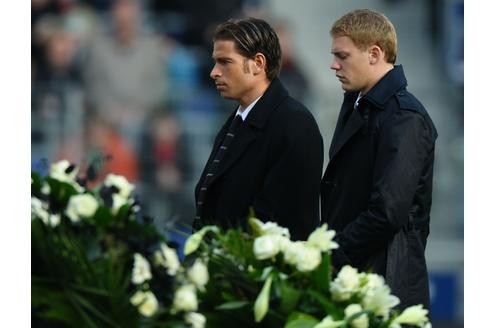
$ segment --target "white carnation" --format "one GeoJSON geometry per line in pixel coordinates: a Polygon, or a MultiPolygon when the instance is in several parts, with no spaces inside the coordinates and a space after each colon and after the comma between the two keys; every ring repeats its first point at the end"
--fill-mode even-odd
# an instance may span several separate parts
{"type": "Polygon", "coordinates": [[[330,315],[328,315],[320,322],[313,327],[314,328],[337,328],[343,326],[345,323],[346,322],[342,320],[340,321],[334,321],[333,317],[330,315]]]}
{"type": "Polygon", "coordinates": [[[194,286],[190,284],[189,285],[185,285],[178,288],[175,293],[173,303],[173,311],[196,311],[198,306],[198,302],[194,286]]]}
{"type": "Polygon", "coordinates": [[[284,249],[286,245],[290,242],[287,238],[280,235],[262,235],[264,236],[257,237],[254,242],[253,247],[253,251],[257,259],[260,260],[271,258],[277,255],[280,251],[284,249]]]}
{"type": "Polygon", "coordinates": [[[325,223],[320,227],[313,231],[308,238],[307,244],[325,252],[334,249],[338,248],[338,244],[332,240],[336,233],[334,230],[327,230],[327,224],[325,223]]]}
{"type": "Polygon", "coordinates": [[[98,207],[98,202],[93,195],[89,194],[81,194],[75,195],[70,197],[69,202],[67,206],[66,213],[69,218],[72,222],[78,222],[82,218],[87,218],[92,217],[95,213],[98,207]]]}
{"type": "Polygon", "coordinates": [[[174,248],[169,248],[166,244],[162,243],[159,250],[155,252],[155,260],[157,264],[161,265],[167,269],[167,273],[172,276],[176,275],[180,268],[180,263],[176,252],[174,248]]]}
{"type": "Polygon", "coordinates": [[[263,222],[256,218],[250,218],[250,224],[255,227],[253,228],[261,235],[277,235],[284,236],[288,238],[290,238],[290,234],[288,229],[280,226],[277,224],[273,222],[263,222]]]}
{"type": "Polygon", "coordinates": [[[138,306],[138,310],[143,316],[150,317],[158,310],[158,302],[154,294],[150,291],[142,292],[144,291],[138,291],[129,299],[134,306],[138,306]]]}
{"type": "Polygon", "coordinates": [[[383,284],[374,288],[370,288],[366,290],[363,297],[362,302],[363,307],[367,310],[373,311],[376,315],[381,316],[386,319],[388,319],[390,311],[392,308],[400,303],[399,299],[395,296],[390,294],[390,289],[387,285],[383,284]]]}
{"type": "Polygon", "coordinates": [[[197,259],[194,263],[192,267],[188,270],[187,275],[191,282],[193,282],[196,287],[200,290],[204,290],[204,286],[208,283],[209,277],[207,266],[199,259],[197,259]]]}
{"type": "Polygon", "coordinates": [[[194,328],[204,328],[206,323],[206,319],[204,315],[200,313],[194,312],[188,312],[185,316],[184,318],[185,322],[189,324],[194,328]]]}
{"type": "Polygon", "coordinates": [[[355,268],[354,268],[346,264],[340,271],[334,281],[330,283],[330,289],[332,297],[335,301],[344,301],[349,299],[355,293],[359,291],[360,283],[360,276],[355,268]]]}
{"type": "Polygon", "coordinates": [[[407,308],[398,316],[392,320],[392,325],[404,324],[415,325],[427,325],[429,324],[427,316],[428,310],[424,309],[422,304],[419,305],[411,306],[407,308]]]}
{"type": "Polygon", "coordinates": [[[65,172],[70,166],[71,165],[69,161],[65,160],[61,160],[61,161],[54,163],[53,162],[50,166],[50,171],[49,175],[53,178],[64,182],[70,182],[68,183],[74,182],[78,171],[77,167],[76,167],[69,173],[65,172]]]}
{"type": "Polygon", "coordinates": [[[313,271],[321,262],[321,251],[313,247],[308,245],[302,241],[291,242],[291,243],[287,245],[284,251],[284,259],[286,263],[296,266],[297,269],[302,272],[313,271]]]}
{"type": "Polygon", "coordinates": [[[134,263],[132,273],[132,282],[137,285],[142,283],[152,278],[152,274],[151,274],[149,262],[147,261],[145,257],[138,253],[134,253],[134,263]]]}
{"type": "Polygon", "coordinates": [[[117,188],[118,190],[118,194],[122,197],[126,199],[128,198],[135,187],[130,183],[128,181],[124,176],[112,174],[108,174],[104,182],[104,185],[108,187],[113,186],[117,188]]]}
{"type": "MultiPolygon", "coordinates": [[[[369,324],[369,320],[368,316],[364,313],[351,321],[350,324],[352,328],[368,328],[369,324]]],[[[364,310],[363,309],[360,304],[350,304],[350,305],[346,307],[344,311],[345,313],[346,318],[349,318],[355,314],[360,312],[364,310]]]]}

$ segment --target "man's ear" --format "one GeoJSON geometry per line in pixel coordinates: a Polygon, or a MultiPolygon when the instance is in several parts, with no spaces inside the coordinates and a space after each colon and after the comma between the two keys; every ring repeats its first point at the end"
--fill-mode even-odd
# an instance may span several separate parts
{"type": "Polygon", "coordinates": [[[254,66],[253,69],[254,74],[257,75],[264,72],[267,64],[265,55],[261,53],[256,53],[253,59],[254,66]]]}
{"type": "Polygon", "coordinates": [[[369,52],[369,62],[372,66],[373,65],[380,62],[380,61],[384,60],[384,53],[382,49],[378,46],[376,45],[374,45],[370,47],[369,52]]]}

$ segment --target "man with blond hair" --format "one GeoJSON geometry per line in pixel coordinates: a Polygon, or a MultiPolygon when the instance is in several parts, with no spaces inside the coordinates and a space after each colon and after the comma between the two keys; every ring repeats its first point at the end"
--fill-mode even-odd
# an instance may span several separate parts
{"type": "Polygon", "coordinates": [[[337,231],[336,239],[341,247],[334,251],[332,260],[336,268],[349,264],[363,271],[372,271],[384,276],[393,293],[401,299],[401,307],[420,303],[429,306],[428,278],[424,254],[429,228],[435,141],[437,137],[436,129],[424,107],[406,88],[407,82],[401,65],[395,65],[397,54],[397,39],[394,25],[382,14],[367,9],[351,11],[335,22],[331,29],[333,61],[331,65],[345,92],[342,106],[329,152],[329,161],[321,185],[322,209],[322,221],[337,231]]]}

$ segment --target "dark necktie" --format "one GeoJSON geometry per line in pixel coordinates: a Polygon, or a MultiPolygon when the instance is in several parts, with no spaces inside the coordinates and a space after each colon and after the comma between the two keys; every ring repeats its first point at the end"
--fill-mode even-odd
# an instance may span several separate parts
{"type": "Polygon", "coordinates": [[[213,159],[207,167],[206,171],[206,175],[204,179],[203,183],[199,191],[198,197],[196,205],[196,219],[201,219],[202,208],[209,182],[218,171],[218,167],[232,143],[234,139],[237,129],[241,125],[243,121],[241,115],[236,115],[231,124],[224,138],[213,159]]]}

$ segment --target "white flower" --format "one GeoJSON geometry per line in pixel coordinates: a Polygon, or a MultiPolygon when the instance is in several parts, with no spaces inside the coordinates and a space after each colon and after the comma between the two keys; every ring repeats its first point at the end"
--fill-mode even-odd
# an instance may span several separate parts
{"type": "Polygon", "coordinates": [[[129,299],[134,306],[138,306],[138,310],[143,316],[150,317],[158,310],[158,302],[154,294],[150,291],[142,292],[144,291],[138,291],[129,299]]]}
{"type": "Polygon", "coordinates": [[[256,218],[251,218],[250,217],[249,222],[251,226],[257,235],[277,235],[284,236],[290,239],[290,234],[288,229],[284,228],[273,222],[267,222],[265,223],[256,218]]]}
{"type": "Polygon", "coordinates": [[[187,274],[190,281],[193,282],[196,287],[200,290],[204,290],[204,286],[208,283],[209,277],[208,270],[205,264],[199,259],[197,259],[194,263],[192,267],[188,270],[187,274]]]}
{"type": "Polygon", "coordinates": [[[286,247],[286,245],[290,243],[289,239],[283,236],[279,235],[264,235],[255,239],[253,246],[253,251],[257,259],[260,260],[271,258],[275,256],[282,250],[286,247]]]}
{"type": "Polygon", "coordinates": [[[374,312],[376,315],[381,316],[386,319],[388,319],[390,311],[393,307],[400,303],[399,299],[395,296],[390,294],[390,289],[387,285],[383,284],[376,287],[367,289],[362,300],[362,304],[365,309],[374,312]]]}
{"type": "Polygon", "coordinates": [[[326,223],[311,233],[308,239],[307,244],[312,246],[318,249],[323,252],[329,251],[329,250],[338,248],[338,244],[332,240],[336,233],[334,230],[327,230],[327,225],[326,223]]]}
{"type": "Polygon", "coordinates": [[[313,327],[314,328],[337,328],[342,326],[346,323],[345,322],[344,320],[338,321],[334,321],[333,317],[331,315],[327,315],[323,320],[313,327]]]}
{"type": "Polygon", "coordinates": [[[309,246],[303,241],[296,241],[288,244],[284,250],[284,261],[289,264],[296,266],[297,270],[304,272],[311,271],[315,269],[321,262],[321,252],[317,249],[315,247],[309,246]]]}
{"type": "Polygon", "coordinates": [[[269,302],[270,290],[273,277],[272,275],[269,275],[265,282],[263,287],[255,302],[254,307],[254,312],[255,320],[256,322],[260,322],[264,317],[268,311],[269,307],[269,302]]]}
{"type": "Polygon", "coordinates": [[[152,275],[150,270],[150,266],[148,262],[145,257],[138,253],[134,253],[134,263],[132,273],[132,282],[137,285],[142,283],[152,278],[152,275]]]}
{"type": "Polygon", "coordinates": [[[336,301],[344,301],[350,299],[353,293],[359,292],[360,280],[360,276],[356,269],[346,264],[340,271],[334,281],[330,283],[330,290],[332,294],[332,298],[336,301]]]}
{"type": "Polygon", "coordinates": [[[49,221],[44,223],[47,224],[51,226],[51,227],[55,227],[59,224],[61,219],[60,214],[56,213],[58,214],[50,214],[48,220],[49,221]]]}
{"type": "MultiPolygon", "coordinates": [[[[368,328],[369,324],[369,320],[367,315],[364,313],[351,321],[350,324],[352,328],[368,328]]],[[[350,305],[346,307],[344,311],[345,313],[346,319],[350,318],[350,317],[359,312],[363,311],[363,308],[358,304],[350,304],[350,305]]]]}
{"type": "Polygon", "coordinates": [[[72,222],[78,222],[81,218],[85,218],[92,217],[96,211],[98,207],[98,202],[93,195],[89,194],[82,194],[78,195],[70,196],[69,202],[67,206],[66,213],[72,222]]]}
{"type": "Polygon", "coordinates": [[[155,259],[156,263],[163,266],[167,269],[167,273],[172,276],[176,275],[180,268],[180,263],[176,252],[174,248],[170,248],[164,243],[162,243],[159,250],[155,252],[155,259]]]}
{"type": "Polygon", "coordinates": [[[179,287],[176,291],[174,296],[173,307],[173,311],[196,311],[198,306],[198,302],[194,286],[190,284],[179,287]]]}
{"type": "Polygon", "coordinates": [[[112,174],[108,174],[104,182],[104,185],[108,187],[113,186],[117,188],[118,190],[118,194],[122,197],[126,199],[128,198],[135,187],[123,176],[112,174]]]}
{"type": "Polygon", "coordinates": [[[219,231],[218,227],[214,226],[205,226],[197,232],[188,237],[188,238],[185,243],[184,248],[184,255],[188,255],[196,251],[198,248],[205,234],[209,231],[213,231],[217,233],[219,232],[219,231]]]}
{"type": "Polygon", "coordinates": [[[71,165],[69,161],[65,160],[61,160],[61,161],[54,163],[53,162],[50,166],[50,171],[49,175],[53,178],[64,182],[70,182],[68,183],[74,182],[78,171],[77,167],[73,167],[75,168],[69,173],[65,172],[70,166],[71,165]]]}
{"type": "Polygon", "coordinates": [[[44,180],[41,188],[41,193],[45,195],[49,195],[51,190],[50,185],[45,181],[44,180]]]}
{"type": "Polygon", "coordinates": [[[398,316],[392,320],[391,325],[405,324],[414,325],[427,325],[429,324],[427,316],[428,310],[424,309],[422,304],[419,305],[411,306],[407,308],[398,316]]]}
{"type": "Polygon", "coordinates": [[[112,197],[112,210],[111,210],[113,215],[116,215],[121,207],[127,203],[127,198],[122,197],[120,194],[113,194],[112,197]]]}
{"type": "Polygon", "coordinates": [[[204,328],[206,323],[206,319],[204,315],[200,313],[194,312],[188,312],[185,316],[184,318],[185,322],[189,324],[194,328],[204,328]]]}
{"type": "Polygon", "coordinates": [[[31,197],[31,217],[32,219],[37,218],[41,219],[46,225],[49,220],[49,214],[47,210],[47,205],[39,199],[35,197],[31,197]]]}
{"type": "Polygon", "coordinates": [[[363,291],[364,292],[375,289],[381,287],[386,284],[385,283],[384,278],[381,276],[377,274],[373,273],[361,273],[361,278],[364,282],[362,289],[363,291]]]}

